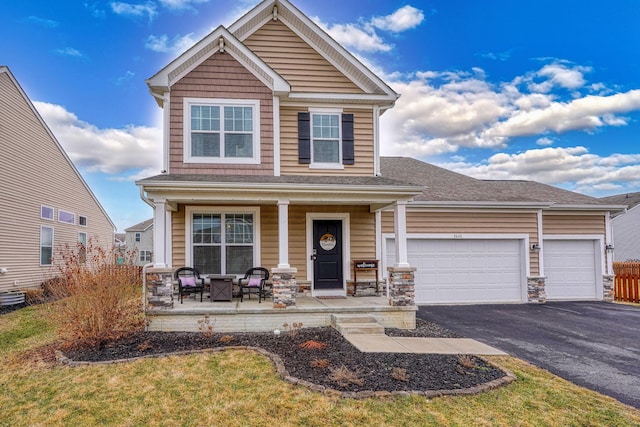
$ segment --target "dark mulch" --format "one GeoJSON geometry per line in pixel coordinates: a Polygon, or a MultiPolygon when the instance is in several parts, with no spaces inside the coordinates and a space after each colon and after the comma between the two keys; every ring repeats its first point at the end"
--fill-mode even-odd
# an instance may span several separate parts
{"type": "Polygon", "coordinates": [[[27,304],[25,303],[19,303],[21,304],[5,305],[0,305],[0,315],[5,314],[11,313],[12,312],[23,308],[27,306],[27,304]]]}
{"type": "MultiPolygon", "coordinates": [[[[504,377],[505,373],[477,357],[470,357],[474,366],[470,366],[455,355],[376,353],[362,353],[341,336],[339,332],[329,327],[316,328],[302,328],[294,333],[284,332],[279,336],[269,333],[215,333],[209,336],[202,333],[166,332],[144,332],[99,350],[67,351],[66,356],[75,361],[106,361],[175,352],[230,346],[248,346],[261,348],[280,357],[290,376],[343,392],[378,391],[405,391],[452,390],[473,387],[504,377]],[[310,340],[327,345],[323,348],[304,349],[300,346],[310,340]]],[[[396,329],[386,329],[389,335],[404,336],[456,337],[455,334],[429,322],[419,321],[416,331],[407,331],[396,329]]]]}

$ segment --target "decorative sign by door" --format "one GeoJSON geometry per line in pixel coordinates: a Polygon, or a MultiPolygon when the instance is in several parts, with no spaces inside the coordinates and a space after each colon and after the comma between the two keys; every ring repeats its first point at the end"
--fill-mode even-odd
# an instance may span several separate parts
{"type": "Polygon", "coordinates": [[[335,248],[336,244],[336,240],[335,236],[329,233],[326,233],[321,236],[319,243],[321,248],[326,251],[329,251],[335,248]]]}

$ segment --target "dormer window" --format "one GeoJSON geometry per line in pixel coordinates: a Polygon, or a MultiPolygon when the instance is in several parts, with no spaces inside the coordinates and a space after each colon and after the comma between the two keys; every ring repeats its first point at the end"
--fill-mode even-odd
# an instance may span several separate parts
{"type": "Polygon", "coordinates": [[[259,129],[260,129],[259,116],[260,103],[256,100],[237,100],[190,98],[184,100],[184,121],[185,125],[184,146],[184,163],[213,163],[258,164],[260,160],[259,129]]]}

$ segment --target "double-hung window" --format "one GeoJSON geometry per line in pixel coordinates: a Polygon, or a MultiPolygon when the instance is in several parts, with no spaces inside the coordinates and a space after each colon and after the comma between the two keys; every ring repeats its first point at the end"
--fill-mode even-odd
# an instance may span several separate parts
{"type": "Polygon", "coordinates": [[[258,262],[258,242],[257,209],[250,210],[215,212],[192,211],[190,218],[191,228],[189,239],[192,264],[200,273],[209,274],[231,274],[240,275],[244,273],[258,262]]]}
{"type": "Polygon", "coordinates": [[[355,165],[354,128],[354,115],[327,109],[320,109],[307,112],[298,112],[298,160],[300,164],[309,164],[310,168],[344,169],[344,165],[355,165]]]}
{"type": "Polygon", "coordinates": [[[187,98],[184,102],[184,121],[185,125],[184,152],[184,161],[188,163],[229,163],[258,164],[260,159],[259,132],[260,128],[259,117],[259,101],[245,100],[199,99],[187,98]]]}
{"type": "Polygon", "coordinates": [[[333,114],[311,113],[311,153],[312,155],[311,164],[341,164],[341,157],[340,114],[333,114]]]}
{"type": "Polygon", "coordinates": [[[140,253],[140,262],[151,262],[152,260],[151,251],[147,250],[141,250],[140,253]]]}
{"type": "Polygon", "coordinates": [[[52,264],[53,253],[54,231],[53,227],[41,226],[40,237],[40,265],[44,266],[52,264]]]}

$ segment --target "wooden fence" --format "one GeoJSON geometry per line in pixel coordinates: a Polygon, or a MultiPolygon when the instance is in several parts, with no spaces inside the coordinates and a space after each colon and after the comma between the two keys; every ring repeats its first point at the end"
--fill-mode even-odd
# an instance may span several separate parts
{"type": "Polygon", "coordinates": [[[613,267],[615,275],[614,294],[614,299],[617,301],[640,303],[640,262],[614,262],[613,267]]]}

